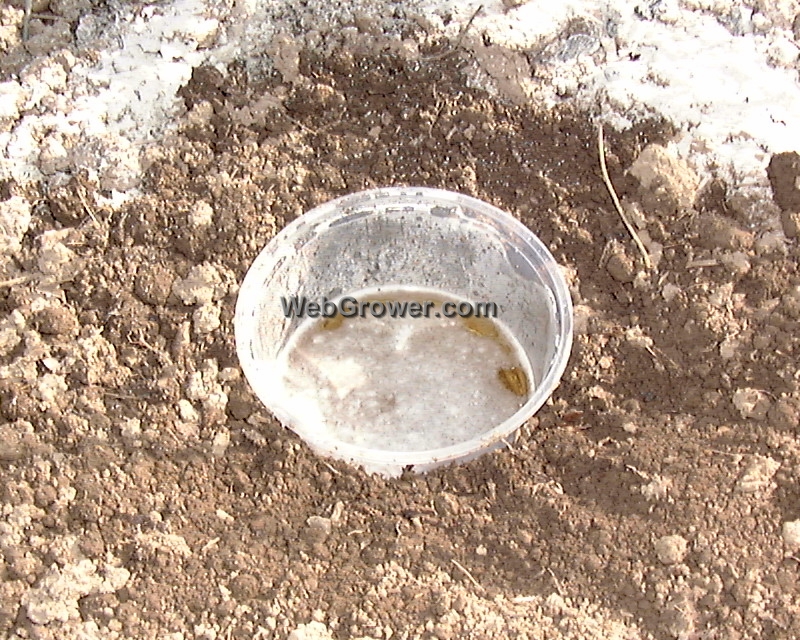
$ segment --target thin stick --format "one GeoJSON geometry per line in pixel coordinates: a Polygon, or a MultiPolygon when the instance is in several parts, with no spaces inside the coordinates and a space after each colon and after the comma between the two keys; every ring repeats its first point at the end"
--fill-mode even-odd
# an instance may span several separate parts
{"type": "Polygon", "coordinates": [[[719,266],[719,262],[715,259],[711,258],[712,259],[704,259],[694,260],[687,263],[686,266],[687,269],[698,268],[714,267],[719,266]]]}
{"type": "Polygon", "coordinates": [[[538,596],[518,596],[513,598],[512,598],[511,602],[515,604],[524,604],[532,602],[535,602],[540,599],[538,596]]]}
{"type": "Polygon", "coordinates": [[[474,12],[460,32],[454,44],[450,49],[440,53],[424,57],[421,59],[428,61],[437,60],[450,55],[456,51],[461,44],[467,32],[470,28],[474,20],[483,8],[481,4],[474,12]]]}
{"type": "Polygon", "coordinates": [[[22,41],[25,42],[28,40],[29,34],[29,25],[31,17],[32,11],[32,4],[33,0],[25,0],[24,9],[24,13],[22,27],[22,41]]]}
{"type": "Polygon", "coordinates": [[[220,537],[215,537],[207,542],[200,550],[200,554],[202,554],[206,552],[212,547],[216,545],[220,541],[220,537]]]}
{"type": "Polygon", "coordinates": [[[33,276],[22,276],[15,278],[11,279],[0,282],[0,288],[10,287],[25,283],[33,279],[33,276]]]}
{"type": "Polygon", "coordinates": [[[561,586],[560,582],[552,570],[548,566],[547,571],[551,576],[554,582],[557,591],[559,595],[563,597],[565,594],[561,586]]]}
{"type": "Polygon", "coordinates": [[[609,176],[606,164],[605,152],[605,148],[602,124],[598,124],[598,147],[601,170],[604,181],[617,211],[641,254],[645,265],[648,269],[652,268],[652,263],[649,255],[646,249],[634,227],[629,220],[623,209],[609,176]]]}
{"type": "Polygon", "coordinates": [[[461,570],[477,589],[483,591],[484,589],[467,569],[457,561],[455,559],[451,559],[451,562],[460,570],[461,570]]]}
{"type": "Polygon", "coordinates": [[[323,461],[322,464],[330,470],[333,474],[337,475],[341,475],[341,472],[339,471],[331,465],[326,462],[323,461]]]}
{"type": "Polygon", "coordinates": [[[100,226],[100,225],[92,209],[89,205],[82,190],[79,187],[76,192],[82,205],[84,209],[96,226],[100,226]]]}

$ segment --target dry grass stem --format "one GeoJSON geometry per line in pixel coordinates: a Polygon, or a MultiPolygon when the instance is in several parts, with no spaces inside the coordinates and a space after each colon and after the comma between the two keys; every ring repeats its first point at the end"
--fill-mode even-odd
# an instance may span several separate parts
{"type": "Polygon", "coordinates": [[[602,124],[598,124],[598,147],[601,171],[606,186],[609,192],[616,209],[642,256],[645,265],[647,269],[652,269],[652,262],[648,252],[642,241],[621,205],[618,197],[609,176],[606,163],[604,137],[602,124]]]}
{"type": "Polygon", "coordinates": [[[32,14],[32,0],[25,0],[24,9],[24,13],[22,25],[22,41],[25,42],[29,39],[29,31],[30,21],[32,14]]]}
{"type": "Polygon", "coordinates": [[[476,588],[482,591],[484,590],[468,569],[467,569],[455,559],[451,559],[451,562],[461,571],[465,574],[465,575],[476,588]]]}
{"type": "Polygon", "coordinates": [[[11,279],[0,282],[0,288],[11,287],[26,283],[33,279],[33,276],[26,275],[11,279]]]}

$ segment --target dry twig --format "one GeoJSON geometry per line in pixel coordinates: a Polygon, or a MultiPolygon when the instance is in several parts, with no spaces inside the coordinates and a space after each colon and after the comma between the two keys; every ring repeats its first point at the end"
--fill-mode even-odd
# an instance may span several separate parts
{"type": "Polygon", "coordinates": [[[33,279],[34,276],[28,275],[24,275],[19,277],[7,280],[0,282],[0,288],[11,287],[26,283],[33,279]]]}
{"type": "Polygon", "coordinates": [[[562,587],[560,582],[553,571],[548,567],[546,570],[552,578],[557,591],[562,597],[566,595],[562,587]]]}
{"type": "Polygon", "coordinates": [[[85,211],[89,216],[96,226],[101,226],[92,208],[89,206],[82,188],[79,187],[76,191],[78,197],[85,211]]]}
{"type": "Polygon", "coordinates": [[[482,591],[484,590],[482,586],[466,568],[455,559],[451,559],[451,562],[461,571],[465,574],[465,575],[476,588],[482,591]]]}
{"type": "Polygon", "coordinates": [[[602,124],[598,124],[598,147],[601,171],[606,186],[610,194],[616,209],[641,254],[647,269],[652,268],[652,262],[648,253],[638,234],[621,205],[618,197],[609,176],[606,163],[604,137],[602,124]]]}
{"type": "Polygon", "coordinates": [[[25,0],[24,9],[24,13],[22,25],[22,41],[25,42],[29,39],[29,30],[30,22],[32,11],[32,0],[25,0]]]}
{"type": "Polygon", "coordinates": [[[326,467],[335,475],[341,475],[341,472],[339,471],[331,465],[326,462],[323,461],[322,464],[326,467]]]}
{"type": "Polygon", "coordinates": [[[450,55],[458,49],[462,42],[467,32],[470,28],[474,20],[483,8],[481,4],[474,12],[460,32],[455,42],[451,48],[443,52],[442,52],[421,58],[426,61],[431,61],[441,59],[450,55]]]}

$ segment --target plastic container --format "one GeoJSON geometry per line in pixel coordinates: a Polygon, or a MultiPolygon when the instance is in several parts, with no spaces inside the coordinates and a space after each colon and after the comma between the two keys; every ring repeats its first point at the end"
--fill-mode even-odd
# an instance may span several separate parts
{"type": "MultiPolygon", "coordinates": [[[[388,476],[397,476],[405,469],[423,472],[448,463],[468,460],[512,441],[519,427],[542,406],[555,389],[565,369],[571,349],[573,320],[571,298],[558,264],[540,240],[519,221],[495,207],[471,197],[435,189],[403,187],[370,190],[342,197],[313,209],[284,228],[259,254],[245,277],[236,305],[235,326],[237,352],[245,375],[258,397],[273,414],[321,455],[338,458],[388,476]],[[358,338],[375,341],[391,322],[354,318],[344,332],[351,342],[340,350],[341,385],[319,390],[319,403],[311,386],[295,384],[294,358],[299,338],[309,332],[310,322],[330,322],[330,328],[338,328],[342,320],[311,320],[286,313],[285,303],[293,296],[320,303],[371,292],[372,299],[379,299],[382,291],[400,288],[440,292],[456,300],[497,303],[497,324],[512,339],[531,386],[514,412],[454,442],[446,417],[464,407],[451,407],[453,383],[469,378],[470,371],[454,380],[452,371],[438,384],[431,384],[439,371],[426,371],[417,354],[404,354],[384,363],[374,341],[360,353],[358,338]],[[358,413],[346,403],[364,380],[402,391],[421,379],[415,393],[420,405],[395,414],[358,413]],[[336,422],[347,427],[347,438],[327,426],[330,415],[321,413],[321,406],[342,411],[336,422]],[[415,434],[417,445],[407,450],[396,450],[405,429],[415,434]],[[428,423],[417,415],[420,410],[430,411],[430,435],[423,432],[428,423]],[[384,430],[379,438],[369,431],[381,423],[384,430]],[[361,356],[373,359],[355,362],[361,356]]],[[[323,324],[319,337],[304,337],[306,353],[314,356],[317,342],[328,338],[323,324]]],[[[475,409],[484,409],[480,388],[470,397],[475,409]]],[[[439,333],[430,346],[447,349],[439,333]]],[[[408,332],[421,326],[404,319],[408,332]]],[[[473,331],[481,340],[485,331],[473,331]]],[[[448,364],[439,358],[436,367],[448,364]]]]}

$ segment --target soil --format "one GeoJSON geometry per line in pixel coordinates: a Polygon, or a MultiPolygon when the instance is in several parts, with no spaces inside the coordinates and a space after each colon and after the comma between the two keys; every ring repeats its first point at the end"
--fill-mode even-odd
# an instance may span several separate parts
{"type": "MultiPolygon", "coordinates": [[[[415,57],[354,49],[330,36],[328,50],[301,50],[296,73],[277,71],[268,60],[233,63],[226,71],[199,67],[181,93],[188,112],[175,134],[147,151],[142,195],[113,211],[90,174],[76,173],[58,189],[4,184],[3,199],[23,197],[35,203],[30,229],[0,292],[0,431],[0,551],[0,634],[12,638],[646,638],[723,639],[800,637],[800,554],[783,524],[800,519],[800,473],[798,357],[800,346],[800,249],[752,213],[775,205],[732,198],[719,180],[706,183],[689,206],[665,184],[650,184],[628,171],[648,145],[665,143],[676,131],[657,119],[604,135],[610,178],[657,265],[646,269],[603,184],[593,115],[564,108],[543,111],[467,85],[464,72],[473,54],[443,42],[415,57]],[[576,308],[576,339],[561,387],[510,447],[464,465],[388,480],[316,455],[261,408],[238,369],[231,326],[238,284],[255,256],[278,230],[310,208],[339,195],[386,184],[447,188],[481,198],[515,215],[540,236],[566,270],[576,308]]],[[[797,162],[775,160],[769,177],[782,193],[796,185],[797,162]]],[[[784,192],[778,204],[797,202],[784,192]]]]}

